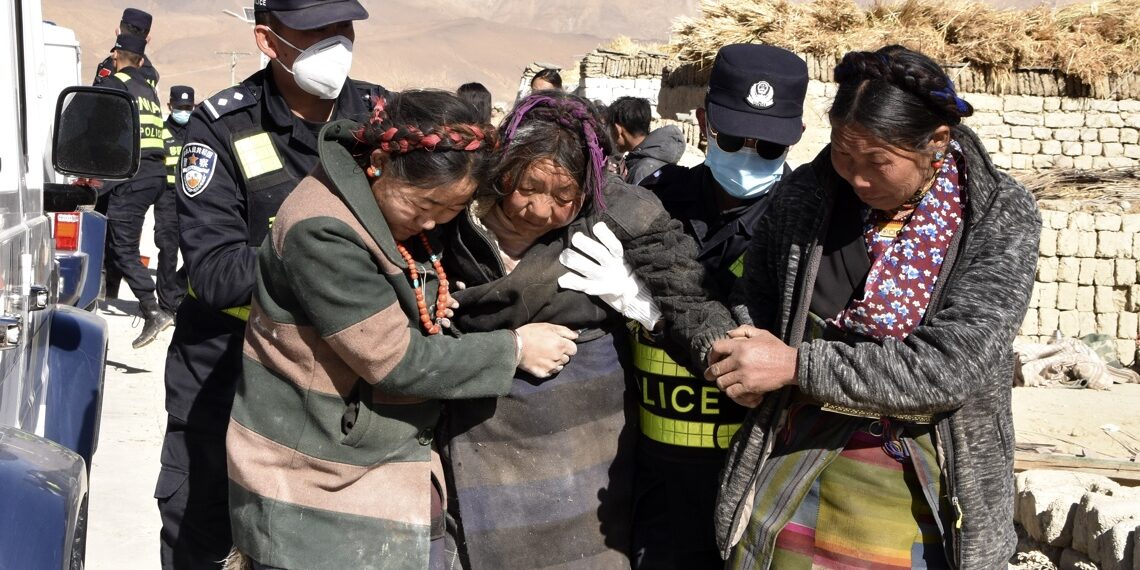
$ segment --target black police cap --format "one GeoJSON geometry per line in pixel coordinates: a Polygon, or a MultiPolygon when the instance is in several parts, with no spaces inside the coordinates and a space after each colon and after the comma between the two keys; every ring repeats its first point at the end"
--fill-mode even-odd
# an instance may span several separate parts
{"type": "Polygon", "coordinates": [[[115,45],[112,51],[119,50],[125,50],[140,55],[145,55],[146,39],[144,38],[128,34],[118,34],[115,45]]]}
{"type": "Polygon", "coordinates": [[[123,12],[121,22],[131,25],[142,30],[148,34],[152,24],[152,16],[147,12],[134,8],[126,8],[123,12]]]}
{"type": "Polygon", "coordinates": [[[175,85],[170,88],[170,101],[172,105],[195,105],[195,93],[192,87],[184,85],[175,85]]]}
{"type": "Polygon", "coordinates": [[[792,52],[774,46],[750,44],[727,45],[719,50],[712,68],[706,102],[706,112],[709,123],[716,132],[739,137],[758,139],[784,145],[792,145],[800,140],[803,130],[803,106],[808,83],[807,63],[792,52]]]}
{"type": "Polygon", "coordinates": [[[255,0],[254,4],[255,12],[271,12],[284,26],[298,30],[311,30],[342,22],[368,19],[368,13],[358,0],[255,0]]]}

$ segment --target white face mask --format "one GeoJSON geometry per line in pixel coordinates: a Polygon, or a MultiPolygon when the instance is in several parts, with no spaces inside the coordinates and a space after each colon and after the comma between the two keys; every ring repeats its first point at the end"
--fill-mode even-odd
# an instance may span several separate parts
{"type": "Polygon", "coordinates": [[[304,50],[298,48],[274,32],[273,33],[280,41],[300,53],[294,62],[292,69],[288,68],[278,58],[277,61],[285,70],[293,75],[298,86],[306,92],[326,100],[337,99],[351,68],[353,43],[346,37],[341,35],[329,37],[317,42],[304,50]]]}
{"type": "Polygon", "coordinates": [[[171,113],[171,117],[174,122],[180,125],[185,125],[188,121],[191,115],[192,111],[190,110],[173,110],[171,113]]]}
{"type": "Polygon", "coordinates": [[[745,199],[757,197],[767,192],[782,177],[784,164],[790,147],[777,159],[766,159],[758,155],[755,148],[745,146],[732,154],[720,149],[716,142],[716,137],[709,133],[705,165],[708,166],[714,178],[729,195],[739,199],[745,199]]]}

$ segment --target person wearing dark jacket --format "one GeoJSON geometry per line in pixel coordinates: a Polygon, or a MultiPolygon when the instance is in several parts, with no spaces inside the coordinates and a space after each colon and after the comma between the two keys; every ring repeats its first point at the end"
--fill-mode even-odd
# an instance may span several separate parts
{"type": "Polygon", "coordinates": [[[108,229],[106,249],[109,265],[123,276],[137,299],[143,325],[139,335],[132,343],[133,348],[140,348],[153,341],[158,334],[172,323],[173,317],[162,309],[156,299],[154,282],[140,259],[140,240],[147,210],[154,204],[165,188],[165,160],[161,106],[156,92],[139,70],[146,44],[143,38],[121,33],[117,39],[113,56],[117,72],[102,83],[103,87],[125,91],[135,99],[139,114],[141,159],[138,173],[128,181],[104,186],[108,199],[108,229]]]}
{"type": "Polygon", "coordinates": [[[174,315],[185,294],[185,276],[178,278],[178,223],[176,194],[179,162],[185,138],[186,125],[195,105],[195,94],[193,88],[185,85],[175,85],[170,88],[170,97],[167,104],[170,112],[164,123],[164,145],[166,156],[166,189],[154,203],[154,241],[159,251],[156,275],[156,292],[160,307],[170,315],[174,315]]]}
{"type": "MultiPolygon", "coordinates": [[[[803,131],[802,112],[808,79],[806,63],[794,54],[778,47],[757,45],[729,45],[719,51],[711,70],[709,92],[696,117],[707,135],[709,152],[705,163],[689,168],[674,165],[663,167],[658,175],[641,182],[661,199],[666,209],[698,244],[697,260],[705,267],[706,288],[725,301],[746,265],[746,253],[756,225],[788,169],[784,163],[789,147],[799,141],[803,131]]],[[[718,478],[731,434],[738,428],[747,411],[701,378],[703,362],[686,367],[674,363],[686,363],[685,354],[666,340],[640,332],[635,337],[634,364],[637,370],[642,418],[662,418],[686,422],[694,429],[715,429],[720,436],[703,446],[680,442],[655,429],[656,423],[642,421],[638,452],[634,542],[638,568],[709,568],[721,565],[712,525],[718,478]]]]}
{"type": "Polygon", "coordinates": [[[160,535],[162,568],[214,568],[233,546],[228,504],[225,436],[238,378],[242,370],[242,345],[256,278],[257,252],[281,203],[318,162],[318,132],[326,122],[336,119],[367,120],[373,108],[373,101],[387,93],[382,87],[350,79],[354,22],[369,16],[357,0],[259,0],[255,5],[254,37],[260,50],[271,63],[236,85],[204,99],[191,114],[179,165],[177,200],[181,251],[187,276],[187,293],[179,306],[165,367],[167,425],[155,495],[163,525],[160,535]]]}
{"type": "MultiPolygon", "coordinates": [[[[122,34],[142,39],[144,48],[149,39],[152,17],[149,13],[133,8],[127,8],[123,11],[119,27],[115,30],[116,38],[122,34]]],[[[117,298],[123,275],[107,255],[104,264],[104,296],[110,298],[117,298]]],[[[118,82],[112,81],[107,85],[103,84],[117,72],[114,54],[116,48],[112,47],[111,52],[98,66],[92,85],[115,87],[118,82]]],[[[135,68],[135,72],[153,88],[157,89],[159,76],[146,54],[141,54],[141,61],[135,68]]],[[[95,210],[105,215],[108,214],[110,194],[101,194],[97,200],[95,210]]]]}
{"type": "Polygon", "coordinates": [[[726,308],[702,290],[702,268],[695,260],[695,245],[648,191],[605,175],[609,142],[587,100],[548,90],[520,100],[503,122],[498,170],[466,215],[459,217],[445,263],[448,276],[467,285],[454,293],[460,304],[453,323],[459,331],[484,331],[546,321],[580,331],[577,354],[556,367],[550,380],[517,373],[506,398],[449,401],[440,431],[441,451],[454,493],[448,507],[458,522],[456,537],[463,564],[470,568],[536,568],[547,567],[628,568],[636,410],[627,383],[627,317],[652,326],[662,321],[663,331],[701,361],[709,344],[735,326],[726,308]]]}
{"type": "Polygon", "coordinates": [[[731,568],[884,567],[1004,568],[1016,545],[1013,518],[1012,342],[1027,309],[1034,280],[1041,221],[1033,194],[994,166],[977,136],[960,122],[974,110],[958,96],[947,74],[929,57],[896,45],[873,52],[848,52],[834,71],[838,90],[830,110],[831,144],[786,180],[756,229],[742,281],[732,297],[737,318],[753,323],[714,345],[706,376],[739,403],[756,408],[734,438],[720,488],[716,519],[718,543],[731,568]]]}
{"type": "Polygon", "coordinates": [[[632,184],[642,184],[643,180],[655,174],[664,166],[677,163],[684,155],[686,144],[682,131],[675,125],[668,125],[649,131],[652,117],[649,101],[643,98],[625,96],[619,98],[606,108],[606,121],[618,152],[624,153],[625,181],[632,184]]]}

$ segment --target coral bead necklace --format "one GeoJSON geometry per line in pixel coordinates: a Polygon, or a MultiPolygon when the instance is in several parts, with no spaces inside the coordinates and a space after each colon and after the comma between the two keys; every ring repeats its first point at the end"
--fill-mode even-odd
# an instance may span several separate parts
{"type": "Polygon", "coordinates": [[[422,231],[419,235],[439,279],[435,311],[435,320],[433,321],[425,301],[424,290],[415,261],[401,242],[397,241],[396,246],[408,267],[408,272],[415,294],[421,323],[428,335],[441,333],[439,321],[446,316],[446,310],[450,303],[448,280],[441,263],[441,256],[433,251],[426,235],[422,231]]]}

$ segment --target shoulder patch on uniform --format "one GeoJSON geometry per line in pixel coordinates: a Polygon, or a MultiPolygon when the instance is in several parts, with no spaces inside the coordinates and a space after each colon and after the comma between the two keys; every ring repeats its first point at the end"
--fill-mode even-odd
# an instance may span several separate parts
{"type": "Polygon", "coordinates": [[[211,147],[200,143],[189,143],[184,146],[180,161],[181,186],[185,195],[192,198],[204,191],[211,181],[216,168],[217,154],[211,147]]]}
{"type": "Polygon", "coordinates": [[[239,85],[221,91],[202,102],[211,120],[216,120],[230,113],[256,104],[257,100],[253,93],[243,85],[239,85]]]}

